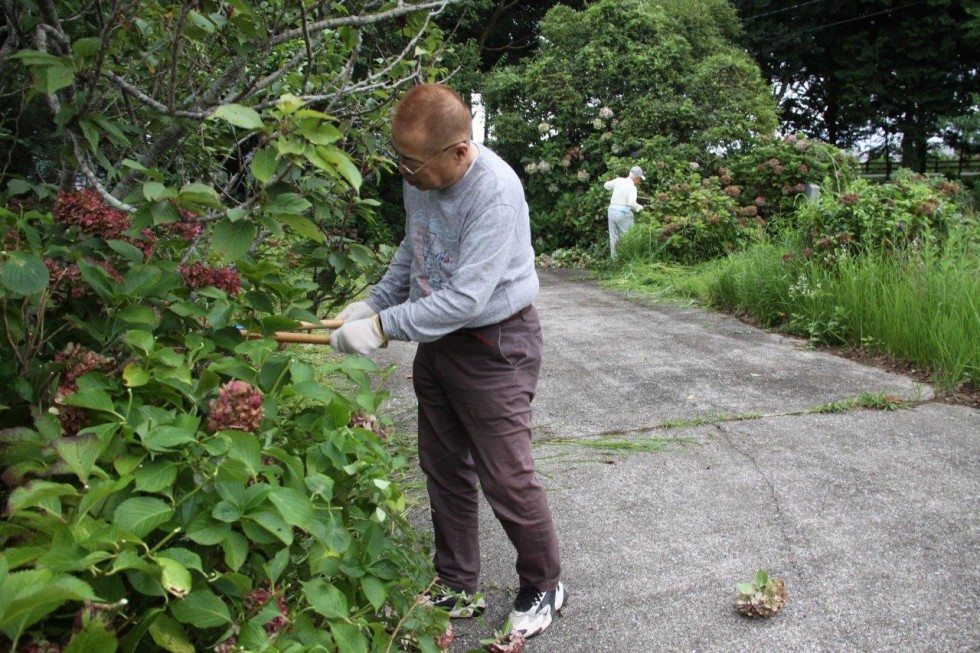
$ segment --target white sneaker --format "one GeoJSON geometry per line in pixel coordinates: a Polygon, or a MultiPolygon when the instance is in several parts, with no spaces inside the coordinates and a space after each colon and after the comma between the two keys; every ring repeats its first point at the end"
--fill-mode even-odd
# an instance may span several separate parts
{"type": "Polygon", "coordinates": [[[510,619],[512,630],[520,632],[528,639],[541,633],[550,626],[555,616],[561,611],[568,599],[568,593],[560,582],[557,587],[553,590],[543,592],[533,587],[523,587],[519,590],[510,619]]]}

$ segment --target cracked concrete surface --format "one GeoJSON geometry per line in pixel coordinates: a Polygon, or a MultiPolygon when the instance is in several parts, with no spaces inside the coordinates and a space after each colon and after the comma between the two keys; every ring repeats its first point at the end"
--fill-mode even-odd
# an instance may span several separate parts
{"type": "MultiPolygon", "coordinates": [[[[537,301],[546,339],[544,368],[535,405],[535,451],[539,473],[546,482],[562,548],[564,581],[571,595],[562,619],[524,649],[529,652],[767,651],[978,651],[980,643],[980,410],[929,402],[933,391],[908,378],[807,348],[805,342],[756,330],[726,316],[698,309],[630,299],[566,272],[541,271],[542,291],[537,301]],[[748,620],[733,611],[734,583],[748,581],[760,567],[787,581],[788,606],[772,620],[748,620]],[[865,393],[886,393],[922,402],[899,411],[851,410],[833,414],[798,413],[865,393]],[[636,444],[636,450],[586,448],[578,445],[616,430],[615,440],[636,444]],[[671,440],[662,453],[641,451],[652,441],[671,440]],[[765,415],[745,421],[710,421],[714,416],[765,415]],[[691,426],[658,429],[666,420],[691,426]]],[[[481,619],[454,622],[458,636],[453,653],[473,650],[507,619],[516,583],[513,550],[485,503],[481,517],[484,592],[490,607],[481,619]]],[[[394,342],[377,360],[399,366],[390,381],[389,413],[408,423],[415,407],[408,374],[414,345],[394,342]]],[[[427,517],[421,509],[412,521],[427,529],[427,517]]]]}

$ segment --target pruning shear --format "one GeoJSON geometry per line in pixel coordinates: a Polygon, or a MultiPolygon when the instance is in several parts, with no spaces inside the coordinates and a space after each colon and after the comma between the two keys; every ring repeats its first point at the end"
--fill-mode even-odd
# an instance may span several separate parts
{"type": "Polygon", "coordinates": [[[259,339],[269,337],[278,342],[289,343],[316,344],[329,344],[329,336],[309,333],[299,333],[295,332],[319,329],[337,329],[344,324],[344,320],[325,319],[318,323],[302,322],[292,331],[278,331],[270,336],[257,332],[247,331],[243,325],[235,325],[245,339],[259,339]]]}

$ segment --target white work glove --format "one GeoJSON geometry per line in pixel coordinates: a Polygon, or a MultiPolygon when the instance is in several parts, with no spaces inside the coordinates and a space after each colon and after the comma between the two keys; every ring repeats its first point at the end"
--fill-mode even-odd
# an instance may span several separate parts
{"type": "Polygon", "coordinates": [[[347,321],[354,321],[372,317],[377,313],[364,301],[358,301],[348,305],[337,315],[335,319],[347,321]]]}
{"type": "Polygon", "coordinates": [[[337,352],[365,355],[379,348],[386,346],[388,341],[384,335],[380,320],[376,314],[369,318],[348,321],[340,328],[332,332],[329,341],[332,348],[337,352]]]}

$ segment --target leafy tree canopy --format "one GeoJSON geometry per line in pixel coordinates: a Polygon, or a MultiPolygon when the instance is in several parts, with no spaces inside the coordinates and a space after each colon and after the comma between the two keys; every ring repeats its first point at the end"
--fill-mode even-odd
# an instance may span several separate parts
{"type": "Polygon", "coordinates": [[[744,25],[743,41],[777,89],[784,124],[842,147],[850,146],[871,131],[902,134],[903,161],[918,169],[924,166],[927,138],[938,134],[942,116],[962,116],[972,104],[971,94],[977,87],[977,74],[980,61],[976,8],[957,0],[925,0],[913,3],[884,0],[801,2],[790,5],[770,0],[734,0],[744,25]]]}
{"type": "MultiPolygon", "coordinates": [[[[540,35],[539,22],[551,8],[558,4],[560,0],[537,0],[533,3],[522,0],[471,0],[458,5],[438,21],[446,30],[453,29],[453,40],[460,43],[471,42],[475,48],[479,69],[484,72],[491,70],[498,62],[515,63],[534,53],[538,47],[540,35]]],[[[585,0],[562,0],[560,4],[576,10],[585,7],[585,0]]]]}
{"type": "Polygon", "coordinates": [[[549,140],[559,140],[570,146],[580,146],[594,130],[593,123],[600,107],[609,107],[618,118],[615,138],[632,151],[644,140],[656,137],[673,144],[690,144],[696,147],[724,146],[756,132],[767,132],[775,126],[774,105],[754,63],[731,44],[737,22],[730,6],[723,0],[694,4],[660,0],[636,0],[624,3],[602,0],[579,12],[560,5],[549,11],[540,26],[543,41],[538,52],[521,67],[504,69],[490,78],[483,92],[494,126],[493,138],[513,155],[523,150],[525,156],[540,146],[538,123],[547,122],[555,132],[547,135],[549,140]],[[508,129],[521,121],[527,126],[517,134],[508,129]]]}
{"type": "MultiPolygon", "coordinates": [[[[417,79],[441,74],[433,67],[442,50],[442,37],[432,21],[451,2],[431,0],[390,6],[374,3],[208,2],[197,3],[123,2],[104,6],[87,3],[28,2],[15,5],[4,45],[4,86],[18,102],[0,126],[7,135],[9,179],[19,193],[32,186],[40,194],[81,184],[96,189],[112,208],[134,214],[136,226],[174,222],[185,209],[201,224],[213,226],[195,246],[205,250],[209,241],[231,263],[272,237],[297,236],[313,240],[299,247],[326,290],[356,273],[367,252],[350,246],[373,225],[370,182],[390,163],[383,153],[387,111],[397,92],[417,79]]],[[[330,294],[313,294],[317,301],[330,294]]]]}
{"type": "Polygon", "coordinates": [[[527,184],[538,234],[548,244],[549,219],[561,229],[563,210],[577,205],[591,226],[583,226],[573,240],[592,230],[595,220],[575,199],[596,185],[594,180],[624,173],[632,163],[651,164],[666,157],[696,158],[710,149],[731,147],[759,133],[771,133],[776,125],[775,104],[756,64],[732,42],[737,35],[737,19],[726,0],[692,3],[669,0],[601,1],[579,11],[560,5],[552,7],[540,24],[541,44],[537,52],[520,65],[497,68],[481,88],[487,109],[491,143],[503,157],[529,174],[527,184]]]}

